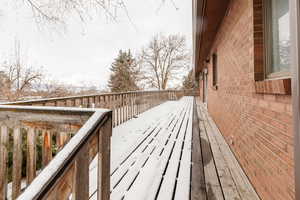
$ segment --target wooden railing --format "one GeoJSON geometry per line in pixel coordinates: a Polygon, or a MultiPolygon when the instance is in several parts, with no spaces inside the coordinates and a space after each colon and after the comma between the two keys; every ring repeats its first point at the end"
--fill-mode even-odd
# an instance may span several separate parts
{"type": "Polygon", "coordinates": [[[68,199],[71,195],[73,199],[89,199],[89,164],[98,154],[98,184],[97,199],[109,200],[110,182],[110,138],[112,131],[112,126],[116,126],[165,101],[179,99],[183,96],[195,95],[194,91],[188,90],[167,90],[163,91],[143,91],[120,93],[112,93],[43,99],[28,101],[11,102],[0,106],[0,200],[11,199],[68,199]],[[108,110],[95,108],[107,108],[108,110]]]}
{"type": "Polygon", "coordinates": [[[97,159],[98,169],[98,189],[97,194],[99,199],[108,200],[110,189],[110,139],[112,131],[112,115],[111,111],[104,109],[95,109],[44,107],[23,106],[0,106],[0,125],[1,129],[0,146],[0,199],[20,199],[24,200],[35,199],[67,199],[72,195],[73,199],[89,199],[89,164],[93,159],[97,159]]]}
{"type": "Polygon", "coordinates": [[[194,90],[164,90],[160,91],[138,91],[119,93],[108,93],[92,95],[75,96],[56,98],[41,99],[35,100],[25,101],[21,101],[9,103],[9,105],[23,105],[46,106],[71,107],[94,108],[105,108],[109,109],[113,111],[113,126],[116,126],[130,119],[151,108],[168,100],[177,100],[184,96],[194,96],[195,94],[194,90]]]}

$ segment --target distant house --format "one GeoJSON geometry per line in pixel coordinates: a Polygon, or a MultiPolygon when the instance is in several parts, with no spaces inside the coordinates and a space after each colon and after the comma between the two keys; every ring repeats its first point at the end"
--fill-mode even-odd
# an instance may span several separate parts
{"type": "Polygon", "coordinates": [[[291,89],[292,67],[297,67],[291,65],[290,41],[290,23],[295,27],[298,21],[296,17],[290,19],[290,3],[299,6],[299,1],[277,0],[194,0],[194,50],[195,74],[200,86],[201,100],[207,104],[208,111],[212,116],[261,198],[273,200],[284,199],[295,199],[294,158],[293,115],[291,89]],[[295,20],[292,24],[289,19],[295,20]]]}

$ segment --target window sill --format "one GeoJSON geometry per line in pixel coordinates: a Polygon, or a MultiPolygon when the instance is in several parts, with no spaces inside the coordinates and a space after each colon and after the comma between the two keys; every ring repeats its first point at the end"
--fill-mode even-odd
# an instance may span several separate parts
{"type": "Polygon", "coordinates": [[[213,86],[212,87],[213,90],[218,90],[218,85],[215,85],[213,86]]]}
{"type": "Polygon", "coordinates": [[[281,72],[275,72],[268,75],[267,78],[272,80],[277,79],[287,79],[291,77],[291,72],[283,71],[281,72]]]}
{"type": "Polygon", "coordinates": [[[280,79],[272,79],[268,80],[260,81],[255,82],[255,87],[256,93],[263,94],[276,94],[287,95],[291,95],[291,78],[284,78],[280,79]]]}

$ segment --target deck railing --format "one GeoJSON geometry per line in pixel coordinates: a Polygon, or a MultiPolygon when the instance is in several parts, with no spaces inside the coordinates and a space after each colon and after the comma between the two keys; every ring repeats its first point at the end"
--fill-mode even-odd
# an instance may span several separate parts
{"type": "Polygon", "coordinates": [[[25,101],[21,101],[9,103],[9,105],[23,105],[46,106],[71,107],[94,108],[105,108],[109,109],[113,111],[113,126],[116,126],[155,106],[164,102],[168,100],[177,100],[184,96],[191,96],[195,95],[193,90],[163,90],[159,91],[138,91],[118,93],[107,93],[91,95],[75,96],[56,98],[41,99],[35,100],[25,101]]]}
{"type": "Polygon", "coordinates": [[[98,199],[109,200],[110,141],[112,122],[112,115],[110,110],[103,109],[64,108],[50,107],[18,106],[0,106],[0,124],[1,128],[0,147],[0,199],[67,199],[70,195],[74,195],[75,199],[89,199],[89,165],[93,159],[97,159],[98,169],[98,177],[102,177],[98,181],[98,199]],[[26,191],[22,192],[26,187],[26,191]]]}
{"type": "Polygon", "coordinates": [[[71,196],[75,199],[89,199],[89,164],[97,160],[98,170],[97,180],[98,188],[97,193],[98,199],[109,200],[110,186],[110,138],[112,131],[112,126],[116,126],[165,101],[179,99],[183,96],[195,95],[193,90],[166,90],[164,91],[143,91],[119,93],[112,93],[44,99],[28,101],[11,102],[0,106],[0,199],[66,199],[71,196]]]}

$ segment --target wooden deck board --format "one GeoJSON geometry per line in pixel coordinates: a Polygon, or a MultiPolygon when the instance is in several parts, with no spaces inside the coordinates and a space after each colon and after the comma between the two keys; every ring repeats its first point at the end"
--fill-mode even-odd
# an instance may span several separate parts
{"type": "Polygon", "coordinates": [[[260,199],[255,191],[246,175],[242,169],[226,141],[225,141],[216,125],[208,114],[207,112],[204,112],[208,123],[212,130],[212,140],[215,140],[215,143],[220,151],[223,161],[227,168],[226,170],[229,171],[229,172],[234,183],[236,188],[235,188],[238,193],[239,193],[240,199],[251,200],[255,200],[260,199]]]}
{"type": "MultiPolygon", "coordinates": [[[[185,97],[178,101],[173,102],[173,107],[165,107],[169,109],[162,116],[150,124],[142,119],[140,123],[146,124],[139,131],[141,136],[125,150],[119,159],[112,159],[116,163],[112,163],[111,176],[111,200],[141,200],[145,199],[150,200],[218,200],[259,199],[248,179],[216,126],[201,103],[195,101],[193,97],[185,97]]],[[[90,199],[95,199],[95,191],[90,199]]],[[[120,129],[117,135],[121,135],[122,131],[120,129]]],[[[122,126],[126,125],[126,121],[122,126]]]]}
{"type": "Polygon", "coordinates": [[[181,159],[180,162],[179,175],[178,173],[177,185],[174,198],[175,200],[188,199],[190,198],[190,194],[191,174],[191,156],[192,140],[192,136],[193,116],[193,106],[192,104],[189,113],[189,120],[186,132],[186,134],[183,146],[181,159]]]}
{"type": "MultiPolygon", "coordinates": [[[[144,162],[148,159],[150,159],[150,157],[149,153],[143,153],[140,155],[131,155],[131,157],[137,158],[138,161],[143,154],[145,156],[141,157],[142,161],[134,164],[119,184],[118,187],[113,189],[111,195],[111,199],[121,199],[122,197],[127,198],[127,196],[132,192],[128,192],[131,187],[136,185],[135,182],[140,177],[144,178],[140,175],[144,175],[141,173],[143,167],[141,167],[144,162]]],[[[172,124],[173,119],[169,119],[168,118],[167,123],[163,123],[165,126],[155,129],[159,130],[158,132],[159,136],[163,136],[168,135],[166,131],[170,123],[172,124]]],[[[139,146],[138,148],[142,153],[143,146],[147,146],[148,143],[153,140],[152,139],[148,142],[143,141],[143,145],[139,146]]],[[[181,118],[181,107],[179,110],[175,112],[175,116],[179,119],[181,118]]],[[[155,146],[155,151],[160,153],[160,151],[158,151],[159,147],[160,146],[155,146]]],[[[176,129],[172,130],[176,132],[176,129]]],[[[116,175],[117,173],[120,170],[117,170],[116,175]]],[[[145,178],[143,181],[147,181],[145,178]]],[[[153,153],[150,155],[154,155],[153,153]]],[[[161,141],[160,139],[157,140],[161,141]]],[[[158,134],[153,134],[156,135],[158,134]]]]}
{"type": "MultiPolygon", "coordinates": [[[[205,121],[201,115],[199,118],[200,119],[199,123],[200,129],[200,135],[201,145],[203,156],[203,160],[204,172],[206,189],[207,197],[208,200],[223,200],[224,198],[223,193],[216,168],[212,150],[211,151],[211,146],[207,135],[207,131],[205,127],[205,121]]],[[[201,112],[198,109],[199,113],[201,112]]]]}
{"type": "Polygon", "coordinates": [[[226,142],[216,125],[211,118],[208,113],[203,104],[198,103],[197,107],[203,119],[205,128],[206,128],[206,133],[209,139],[209,142],[211,146],[214,160],[215,160],[216,170],[218,174],[224,196],[224,199],[248,199],[255,200],[260,199],[254,189],[235,157],[229,146],[226,142]]]}
{"type": "Polygon", "coordinates": [[[206,194],[205,178],[204,174],[203,157],[201,148],[200,137],[200,131],[198,115],[197,109],[196,102],[194,102],[193,115],[193,121],[192,152],[192,162],[191,183],[191,199],[193,200],[206,199],[207,193],[206,194]]]}
{"type": "MultiPolygon", "coordinates": [[[[181,150],[186,136],[188,124],[189,123],[190,115],[192,104],[190,104],[187,108],[184,120],[180,127],[178,137],[176,137],[176,141],[170,158],[168,162],[168,167],[166,168],[166,172],[163,178],[163,181],[157,198],[158,200],[173,199],[173,193],[175,192],[176,186],[179,187],[184,187],[183,185],[177,186],[177,179],[178,171],[181,161],[180,163],[181,150]]],[[[189,187],[189,185],[185,187],[189,187]]]]}
{"type": "Polygon", "coordinates": [[[234,181],[232,177],[226,162],[224,158],[220,148],[214,137],[212,128],[211,128],[209,123],[208,122],[205,114],[203,115],[204,119],[204,124],[209,142],[210,144],[213,155],[213,159],[215,164],[216,171],[218,175],[220,183],[220,187],[222,188],[223,196],[224,194],[224,199],[229,199],[240,200],[241,198],[238,192],[234,181]]]}
{"type": "Polygon", "coordinates": [[[126,194],[125,199],[145,199],[150,197],[151,196],[155,197],[157,189],[159,185],[161,179],[160,175],[162,175],[164,168],[162,165],[163,161],[166,156],[163,155],[166,155],[168,151],[169,152],[175,139],[175,134],[172,134],[173,127],[177,125],[177,120],[174,120],[166,130],[165,136],[164,140],[159,147],[155,152],[150,158],[146,165],[142,169],[140,174],[135,183],[130,191],[126,194]],[[149,190],[149,187],[153,188],[149,190]]]}

